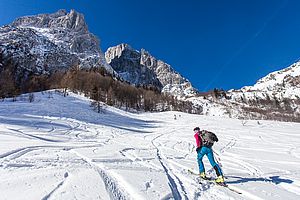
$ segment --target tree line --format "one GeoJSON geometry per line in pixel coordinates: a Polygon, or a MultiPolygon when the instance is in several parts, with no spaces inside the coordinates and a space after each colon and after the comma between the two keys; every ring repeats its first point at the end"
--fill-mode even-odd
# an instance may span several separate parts
{"type": "Polygon", "coordinates": [[[103,104],[125,109],[125,110],[148,111],[181,111],[191,113],[201,113],[201,108],[194,107],[192,103],[180,100],[170,95],[162,93],[156,88],[148,86],[143,86],[135,87],[109,74],[104,68],[100,67],[96,68],[82,69],[76,66],[64,71],[57,71],[47,75],[43,75],[27,74],[23,77],[17,77],[15,69],[12,62],[7,62],[4,67],[0,65],[0,98],[14,97],[24,93],[29,93],[59,88],[68,89],[76,93],[80,92],[93,100],[92,105],[99,113],[103,104]]]}
{"type": "Polygon", "coordinates": [[[270,96],[268,94],[264,94],[264,98],[257,97],[253,98],[248,98],[244,95],[234,101],[226,101],[231,99],[230,94],[227,94],[225,90],[216,88],[214,90],[203,93],[199,93],[199,96],[201,96],[205,99],[207,99],[214,103],[227,107],[227,112],[230,117],[232,113],[231,107],[236,107],[234,108],[240,109],[239,118],[242,119],[259,119],[268,120],[285,121],[289,121],[300,122],[300,114],[296,110],[300,105],[300,99],[296,99],[280,98],[276,97],[274,94],[270,96]]]}

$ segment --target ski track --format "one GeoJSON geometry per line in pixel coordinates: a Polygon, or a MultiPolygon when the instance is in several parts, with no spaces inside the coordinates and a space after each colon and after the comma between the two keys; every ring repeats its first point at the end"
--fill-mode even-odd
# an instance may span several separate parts
{"type": "Polygon", "coordinates": [[[224,147],[220,149],[220,153],[222,154],[230,149],[234,146],[235,146],[235,145],[237,141],[234,137],[233,139],[230,139],[230,140],[224,147]]]}
{"type": "Polygon", "coordinates": [[[123,156],[129,159],[130,161],[135,163],[152,170],[159,171],[161,171],[160,170],[159,166],[156,165],[151,162],[145,162],[148,161],[154,160],[154,158],[143,158],[138,156],[133,153],[130,153],[130,151],[134,151],[137,149],[133,148],[124,148],[126,149],[122,149],[120,152],[123,156]]]}
{"type": "MultiPolygon", "coordinates": [[[[172,193],[169,194],[162,198],[163,199],[168,199],[172,197],[176,199],[188,199],[187,194],[184,187],[182,182],[172,171],[163,160],[168,160],[161,153],[160,148],[165,148],[174,150],[174,148],[163,147],[158,141],[159,145],[155,144],[155,140],[164,135],[162,134],[158,136],[151,140],[151,142],[154,147],[156,151],[156,155],[160,164],[163,169],[166,176],[169,181],[169,186],[171,190],[172,193]]],[[[138,149],[132,148],[125,148],[120,151],[120,153],[125,157],[126,157],[134,162],[150,169],[158,170],[160,171],[159,167],[153,164],[148,162],[146,164],[144,161],[149,159],[142,158],[137,156],[133,153],[128,153],[136,150],[138,149]],[[150,164],[151,166],[148,165],[150,164]]]]}
{"type": "Polygon", "coordinates": [[[106,189],[107,192],[111,199],[116,199],[124,200],[129,199],[129,194],[125,193],[123,188],[120,188],[120,187],[116,180],[115,180],[101,167],[93,162],[92,160],[85,156],[78,153],[79,152],[73,151],[74,154],[79,157],[92,167],[100,176],[105,185],[106,189]]]}
{"type": "Polygon", "coordinates": [[[66,150],[82,148],[97,147],[102,146],[102,144],[93,144],[95,145],[91,145],[73,146],[54,146],[50,145],[38,146],[34,146],[26,147],[18,149],[13,150],[0,155],[1,160],[3,158],[5,158],[11,156],[9,159],[15,159],[20,157],[31,151],[39,149],[55,148],[57,149],[66,150]]]}
{"type": "MultiPolygon", "coordinates": [[[[276,195],[276,188],[300,196],[300,180],[293,180],[293,185],[288,181],[274,182],[271,176],[276,176],[275,172],[269,176],[254,163],[259,163],[257,159],[245,159],[234,150],[251,151],[251,146],[245,145],[248,140],[252,141],[257,138],[260,142],[264,142],[273,147],[278,146],[280,141],[274,136],[261,131],[263,125],[256,127],[250,124],[243,126],[243,133],[250,133],[234,138],[226,132],[228,128],[219,128],[225,134],[221,136],[225,143],[214,152],[216,161],[222,168],[227,163],[231,163],[234,170],[243,172],[241,176],[249,175],[249,179],[254,180],[240,184],[230,184],[230,187],[242,193],[239,197],[227,189],[218,187],[213,184],[199,184],[196,178],[186,173],[189,168],[197,166],[194,144],[190,142],[194,138],[179,138],[181,130],[176,128],[185,129],[183,125],[178,125],[175,120],[156,127],[156,131],[141,130],[138,135],[131,134],[132,130],[137,130],[130,121],[126,127],[101,130],[107,126],[89,123],[68,117],[55,117],[24,114],[25,119],[16,125],[12,124],[13,118],[20,119],[20,117],[12,114],[7,120],[6,124],[0,124],[0,136],[10,136],[29,143],[22,146],[12,146],[10,150],[2,151],[0,155],[0,168],[11,170],[15,168],[29,168],[33,166],[29,163],[18,163],[18,159],[40,162],[29,157],[31,152],[42,150],[50,154],[50,150],[57,150],[57,154],[64,153],[71,154],[87,165],[99,175],[99,181],[103,182],[108,196],[112,199],[145,199],[155,183],[150,175],[150,179],[144,179],[145,189],[137,192],[135,186],[126,181],[127,177],[115,170],[120,164],[134,171],[137,167],[158,173],[166,178],[167,192],[163,194],[157,194],[160,199],[219,199],[222,195],[229,199],[248,199],[259,200],[276,195]],[[117,149],[114,155],[120,154],[120,157],[101,157],[89,158],[91,151],[97,156],[97,150],[107,146],[117,149]],[[141,192],[146,196],[140,196],[141,192]]],[[[71,173],[68,168],[64,175],[48,193],[40,199],[44,200],[54,198],[67,184],[71,173]]],[[[299,146],[295,143],[287,147],[286,155],[295,158],[295,162],[285,161],[295,166],[300,157],[299,146]]],[[[294,175],[298,176],[300,170],[287,171],[277,179],[287,180],[294,175]]],[[[202,126],[217,127],[222,125],[215,125],[203,118],[202,126]]],[[[70,159],[61,160],[63,167],[74,164],[70,159]]],[[[272,131],[271,126],[277,129],[285,126],[273,123],[267,130],[272,131]]],[[[238,134],[241,129],[237,128],[232,128],[231,132],[238,134]]],[[[282,134],[289,137],[296,135],[291,132],[282,134]]],[[[268,152],[272,153],[272,148],[268,150],[256,149],[258,151],[268,152]]],[[[207,173],[214,174],[213,168],[208,168],[207,173]]],[[[275,166],[273,169],[285,172],[275,166]]],[[[274,161],[274,164],[280,164],[280,161],[274,161]]],[[[227,178],[236,178],[233,174],[227,178]]],[[[0,116],[1,121],[7,116],[0,116]]],[[[47,169],[48,162],[43,165],[47,169]]],[[[82,162],[77,164],[82,166],[82,162]]]]}
{"type": "Polygon", "coordinates": [[[163,156],[160,151],[160,150],[156,144],[155,145],[155,140],[156,140],[162,136],[164,135],[162,134],[153,139],[151,142],[156,149],[157,157],[161,165],[162,166],[169,181],[169,186],[175,199],[188,199],[187,194],[187,192],[186,192],[182,182],[176,175],[172,173],[172,171],[168,168],[166,163],[164,163],[162,156],[163,158],[163,156]]]}
{"type": "MultiPolygon", "coordinates": [[[[35,139],[40,140],[47,142],[52,142],[56,143],[61,142],[66,142],[66,140],[57,140],[52,139],[39,136],[36,135],[31,133],[25,133],[25,131],[20,129],[16,129],[10,128],[7,130],[10,130],[14,132],[16,132],[25,138],[31,139],[35,139]]],[[[78,125],[73,127],[70,125],[69,124],[70,128],[61,134],[65,135],[69,135],[72,131],[73,132],[81,126],[79,125],[81,124],[77,123],[78,125]]],[[[58,130],[57,129],[57,128],[52,127],[51,129],[45,132],[46,133],[45,136],[51,137],[55,136],[50,134],[58,130]]],[[[35,124],[40,124],[41,122],[37,123],[31,123],[31,125],[30,126],[35,128],[38,132],[42,132],[41,129],[41,128],[35,126],[35,124]]],[[[62,137],[60,137],[60,139],[64,138],[62,137]]],[[[32,131],[30,132],[34,132],[36,131],[32,131]]]]}
{"type": "Polygon", "coordinates": [[[248,173],[249,175],[253,175],[255,177],[262,177],[263,173],[262,171],[261,171],[253,165],[244,161],[241,159],[236,158],[233,156],[230,157],[227,159],[231,161],[230,162],[234,163],[240,166],[245,169],[245,170],[249,172],[248,173]]]}
{"type": "Polygon", "coordinates": [[[0,155],[1,160],[3,158],[9,157],[10,160],[12,160],[20,157],[26,154],[27,153],[39,148],[38,146],[34,147],[27,147],[23,148],[10,151],[0,155]]]}
{"type": "Polygon", "coordinates": [[[67,171],[64,175],[64,180],[61,181],[51,192],[41,199],[44,200],[48,200],[52,195],[53,197],[53,194],[61,188],[67,179],[69,175],[67,171]]]}
{"type": "Polygon", "coordinates": [[[300,159],[300,153],[299,149],[300,149],[299,147],[294,147],[290,148],[290,149],[288,153],[298,159],[300,159]],[[295,152],[298,151],[298,154],[295,152]]]}

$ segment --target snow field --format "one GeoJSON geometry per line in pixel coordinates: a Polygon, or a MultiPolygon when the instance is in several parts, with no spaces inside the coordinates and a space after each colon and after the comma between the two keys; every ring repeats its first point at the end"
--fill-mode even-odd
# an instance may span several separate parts
{"type": "MultiPolygon", "coordinates": [[[[217,117],[202,116],[176,112],[132,114],[108,106],[104,114],[99,114],[91,110],[89,100],[81,96],[71,93],[66,98],[54,91],[40,93],[35,93],[35,101],[30,103],[21,98],[16,102],[12,102],[8,99],[0,103],[0,183],[1,199],[154,199],[268,199],[272,200],[281,199],[300,199],[300,124],[269,121],[249,121],[243,124],[240,120],[217,117]],[[196,176],[188,173],[188,169],[198,170],[195,149],[195,143],[192,129],[197,126],[215,132],[219,138],[219,142],[214,145],[215,159],[221,165],[229,186],[241,192],[241,196],[225,188],[208,183],[199,184],[196,176]]],[[[208,174],[215,177],[214,171],[205,157],[204,162],[208,174]]]]}

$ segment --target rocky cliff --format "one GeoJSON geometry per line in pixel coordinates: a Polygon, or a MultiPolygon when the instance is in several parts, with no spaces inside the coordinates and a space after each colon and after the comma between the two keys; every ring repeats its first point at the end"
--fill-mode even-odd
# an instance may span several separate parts
{"type": "Polygon", "coordinates": [[[122,44],[115,46],[108,49],[105,54],[106,61],[118,72],[121,77],[132,84],[141,85],[151,85],[155,86],[164,92],[183,98],[195,95],[197,91],[187,79],[182,76],[177,72],[168,64],[164,62],[153,57],[150,53],[143,49],[139,51],[135,50],[127,44],[122,44]]]}

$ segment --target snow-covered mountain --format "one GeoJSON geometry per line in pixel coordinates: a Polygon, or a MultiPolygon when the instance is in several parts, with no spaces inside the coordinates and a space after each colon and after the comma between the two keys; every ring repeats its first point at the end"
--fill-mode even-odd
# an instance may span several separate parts
{"type": "Polygon", "coordinates": [[[256,84],[252,86],[246,86],[238,90],[230,90],[221,94],[213,94],[209,97],[203,98],[204,97],[192,98],[190,100],[204,107],[204,114],[224,116],[228,116],[236,118],[255,119],[273,119],[287,121],[296,121],[300,122],[300,62],[297,62],[286,68],[272,73],[258,80],[256,84]]]}
{"type": "MultiPolygon", "coordinates": [[[[102,114],[93,111],[90,105],[90,99],[71,93],[65,97],[58,92],[52,91],[34,93],[34,101],[30,103],[27,94],[17,97],[16,102],[9,99],[0,102],[0,182],[1,200],[44,199],[70,200],[77,199],[83,200],[98,199],[149,199],[154,200],[167,199],[236,200],[295,200],[300,198],[300,147],[299,123],[268,121],[249,121],[245,124],[242,120],[197,115],[177,112],[143,113],[138,114],[130,113],[108,106],[102,114]],[[213,145],[215,159],[221,165],[228,186],[242,194],[238,194],[226,188],[204,181],[199,182],[198,176],[192,175],[188,170],[198,171],[197,159],[193,129],[195,126],[212,131],[217,134],[219,141],[213,145]]],[[[206,157],[203,160],[208,175],[212,177],[216,176],[206,157]]]]}
{"type": "Polygon", "coordinates": [[[258,91],[263,92],[269,95],[270,96],[274,96],[280,100],[287,98],[290,99],[299,99],[300,97],[300,62],[297,62],[284,69],[274,72],[271,73],[257,81],[257,83],[253,86],[243,87],[240,91],[244,92],[253,91],[258,91]]]}
{"type": "Polygon", "coordinates": [[[127,44],[121,44],[110,48],[105,52],[105,56],[106,60],[119,74],[122,78],[132,84],[141,85],[149,84],[158,87],[162,92],[169,93],[175,96],[181,97],[185,97],[194,96],[198,91],[194,88],[193,88],[191,83],[185,78],[177,72],[168,64],[162,61],[157,59],[151,55],[146,50],[142,49],[138,51],[134,49],[127,44]]]}
{"type": "Polygon", "coordinates": [[[55,13],[49,14],[42,14],[31,16],[27,16],[16,19],[13,23],[0,27],[0,52],[3,62],[12,62],[16,69],[17,76],[21,76],[25,77],[29,74],[48,74],[54,71],[59,70],[67,69],[74,66],[89,68],[90,67],[105,67],[111,74],[113,70],[106,62],[104,56],[99,46],[99,40],[92,34],[89,31],[83,15],[73,10],[68,13],[64,10],[60,10],[55,13]]]}
{"type": "Polygon", "coordinates": [[[108,72],[115,75],[132,84],[155,87],[159,90],[176,96],[183,97],[196,95],[197,91],[186,78],[183,77],[168,64],[151,56],[148,52],[143,49],[139,52],[126,44],[122,44],[108,49],[104,56],[100,48],[98,39],[88,31],[88,27],[84,19],[83,15],[72,9],[69,13],[64,10],[60,10],[55,13],[21,17],[10,24],[0,27],[0,69],[8,63],[13,67],[13,72],[16,77],[21,77],[25,79],[30,75],[50,74],[58,70],[64,70],[76,66],[83,68],[98,67],[105,67],[108,72]]]}

